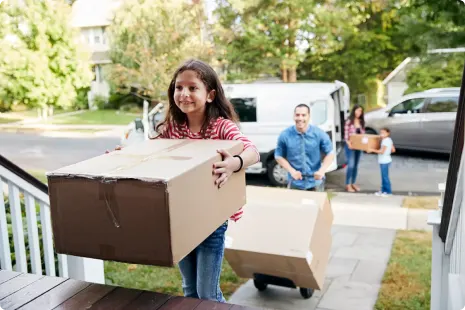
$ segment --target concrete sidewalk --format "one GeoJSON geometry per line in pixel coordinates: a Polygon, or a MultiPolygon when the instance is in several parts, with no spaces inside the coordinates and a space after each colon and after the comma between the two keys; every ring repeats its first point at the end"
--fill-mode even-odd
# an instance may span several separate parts
{"type": "Polygon", "coordinates": [[[332,230],[333,239],[330,260],[327,268],[325,284],[322,291],[316,291],[310,299],[306,300],[301,297],[298,290],[273,286],[269,286],[266,291],[260,292],[255,288],[251,280],[237,290],[229,301],[240,305],[282,310],[372,310],[376,302],[382,279],[388,263],[396,231],[400,229],[431,230],[426,224],[426,216],[430,210],[410,210],[401,207],[404,196],[379,197],[365,194],[338,193],[331,201],[334,217],[334,224],[332,230]]]}
{"type": "Polygon", "coordinates": [[[304,300],[297,289],[284,288],[270,285],[265,292],[260,292],[254,287],[252,279],[237,290],[230,299],[229,302],[240,305],[279,310],[372,310],[376,302],[382,279],[389,259],[393,241],[395,236],[395,230],[389,229],[380,229],[360,227],[333,226],[332,232],[333,238],[330,261],[326,273],[326,280],[322,291],[316,291],[310,299],[304,300]]]}
{"type": "Polygon", "coordinates": [[[430,210],[422,209],[411,209],[403,208],[402,204],[405,197],[401,196],[379,197],[372,194],[366,194],[338,193],[331,199],[331,204],[334,215],[334,225],[339,225],[378,228],[390,229],[413,230],[431,230],[431,227],[427,225],[427,217],[430,210]]]}

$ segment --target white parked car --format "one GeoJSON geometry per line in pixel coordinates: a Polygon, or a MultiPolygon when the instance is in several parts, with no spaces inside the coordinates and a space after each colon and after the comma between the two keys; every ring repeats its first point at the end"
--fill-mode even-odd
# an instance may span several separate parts
{"type": "Polygon", "coordinates": [[[421,92],[414,93],[403,96],[400,100],[391,104],[384,108],[374,111],[365,114],[367,132],[375,134],[379,133],[380,129],[387,126],[391,131],[391,136],[397,148],[421,151],[427,151],[443,153],[451,153],[455,124],[456,115],[460,92],[460,88],[437,88],[421,92]]]}
{"type": "MultiPolygon", "coordinates": [[[[349,87],[344,83],[337,81],[333,83],[280,83],[223,84],[226,95],[235,108],[240,118],[240,130],[256,144],[261,156],[261,162],[247,168],[246,172],[253,174],[266,174],[273,185],[287,185],[287,172],[274,160],[274,152],[278,137],[285,128],[294,125],[293,116],[295,106],[302,103],[308,104],[311,108],[311,123],[321,128],[329,134],[337,154],[333,163],[329,168],[327,172],[333,171],[345,165],[345,158],[343,149],[344,129],[344,122],[349,112],[349,87]]],[[[145,126],[143,120],[139,119],[131,123],[122,138],[122,145],[132,144],[147,138],[149,132],[153,133],[154,127],[164,116],[163,108],[155,107],[148,115],[145,126]]]]}

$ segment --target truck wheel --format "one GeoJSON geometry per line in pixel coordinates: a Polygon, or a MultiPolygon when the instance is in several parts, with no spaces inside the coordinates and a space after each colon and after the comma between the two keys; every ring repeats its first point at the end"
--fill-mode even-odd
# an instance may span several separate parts
{"type": "Polygon", "coordinates": [[[310,288],[302,288],[302,286],[300,289],[300,293],[303,298],[306,299],[307,299],[311,298],[314,292],[314,290],[310,288]]]}
{"type": "Polygon", "coordinates": [[[266,290],[267,286],[267,284],[259,281],[258,280],[254,280],[254,285],[257,289],[258,291],[262,291],[266,290]]]}
{"type": "Polygon", "coordinates": [[[287,171],[277,163],[275,159],[273,159],[268,162],[267,169],[267,174],[270,182],[273,186],[277,186],[281,187],[283,186],[287,186],[288,179],[287,175],[287,171]]]}

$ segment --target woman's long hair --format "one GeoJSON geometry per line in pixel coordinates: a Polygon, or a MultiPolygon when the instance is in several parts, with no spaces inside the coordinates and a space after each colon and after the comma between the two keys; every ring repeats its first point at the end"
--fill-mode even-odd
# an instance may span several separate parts
{"type": "Polygon", "coordinates": [[[360,123],[360,126],[361,124],[362,128],[365,128],[364,112],[364,108],[361,105],[355,104],[351,111],[349,116],[349,120],[351,124],[354,124],[355,116],[355,111],[360,108],[362,109],[362,112],[359,119],[360,123]]]}
{"type": "Polygon", "coordinates": [[[174,74],[169,86],[168,91],[169,107],[164,121],[157,125],[156,129],[158,133],[160,127],[169,124],[173,124],[175,127],[181,125],[187,122],[187,115],[181,111],[174,101],[175,84],[177,76],[183,72],[189,70],[196,72],[199,78],[204,84],[208,92],[215,90],[215,95],[213,101],[206,104],[205,117],[201,130],[201,134],[204,138],[205,132],[212,120],[222,117],[230,120],[238,124],[238,117],[232,105],[226,97],[222,86],[218,76],[211,66],[199,60],[191,59],[186,62],[177,69],[174,74]]]}

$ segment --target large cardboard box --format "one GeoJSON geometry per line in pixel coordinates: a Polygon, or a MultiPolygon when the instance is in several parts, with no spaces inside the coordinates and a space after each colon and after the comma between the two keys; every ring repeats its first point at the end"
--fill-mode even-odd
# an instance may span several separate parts
{"type": "Polygon", "coordinates": [[[310,288],[322,290],[332,242],[331,230],[333,219],[333,214],[326,192],[314,192],[277,188],[254,187],[247,186],[247,202],[242,220],[229,226],[226,237],[226,243],[225,256],[232,268],[239,277],[253,279],[255,273],[292,280],[297,287],[310,288]]]}
{"type": "Polygon", "coordinates": [[[374,149],[379,149],[380,147],[381,138],[379,135],[367,134],[355,134],[350,136],[350,141],[352,145],[352,149],[356,150],[367,151],[369,148],[374,149]]]}
{"type": "Polygon", "coordinates": [[[219,188],[213,183],[216,178],[212,172],[213,164],[222,158],[217,149],[224,148],[234,155],[242,153],[243,145],[240,141],[202,140],[151,140],[134,145],[62,168],[48,174],[50,202],[55,249],[59,253],[115,261],[163,266],[173,266],[189,253],[240,208],[246,203],[244,170],[232,175],[224,186],[219,188]]]}

